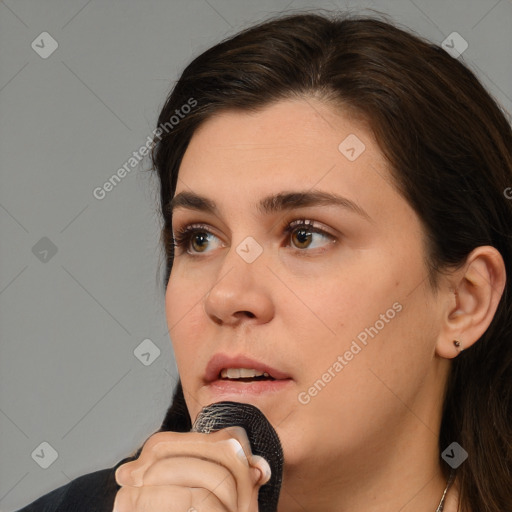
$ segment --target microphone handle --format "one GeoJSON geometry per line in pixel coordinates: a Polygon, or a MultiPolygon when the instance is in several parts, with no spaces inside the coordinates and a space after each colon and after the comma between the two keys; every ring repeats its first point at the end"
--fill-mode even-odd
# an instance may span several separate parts
{"type": "Polygon", "coordinates": [[[284,458],[281,444],[277,433],[260,409],[251,404],[229,401],[224,401],[211,404],[202,409],[192,427],[192,432],[209,433],[233,426],[240,426],[244,428],[247,434],[253,454],[261,456],[268,462],[271,469],[271,477],[269,481],[260,487],[258,495],[259,512],[276,512],[281,487],[284,458]]]}

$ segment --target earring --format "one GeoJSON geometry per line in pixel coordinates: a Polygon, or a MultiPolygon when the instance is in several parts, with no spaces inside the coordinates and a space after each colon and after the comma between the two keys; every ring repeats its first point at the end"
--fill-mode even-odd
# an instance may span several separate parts
{"type": "Polygon", "coordinates": [[[459,347],[461,347],[461,342],[458,340],[454,340],[453,342],[456,348],[457,347],[459,350],[459,352],[461,352],[465,349],[459,347]]]}

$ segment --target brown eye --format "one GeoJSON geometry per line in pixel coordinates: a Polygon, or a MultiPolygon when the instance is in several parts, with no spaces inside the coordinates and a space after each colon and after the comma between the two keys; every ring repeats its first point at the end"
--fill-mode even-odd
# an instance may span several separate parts
{"type": "Polygon", "coordinates": [[[200,232],[195,232],[191,237],[191,245],[194,251],[197,252],[203,252],[207,245],[208,239],[208,234],[200,232]]]}
{"type": "Polygon", "coordinates": [[[291,236],[294,241],[295,245],[300,248],[306,248],[310,245],[312,238],[312,234],[310,230],[304,228],[300,228],[293,231],[291,236]]]}
{"type": "Polygon", "coordinates": [[[297,220],[290,223],[286,226],[285,231],[289,235],[290,241],[296,249],[302,252],[307,253],[306,249],[312,249],[325,247],[325,243],[321,244],[317,244],[317,247],[310,247],[315,243],[315,239],[319,237],[324,239],[331,243],[336,240],[336,238],[323,230],[315,226],[315,222],[304,219],[297,220]]]}
{"type": "Polygon", "coordinates": [[[173,235],[174,241],[174,246],[180,250],[180,253],[186,253],[192,256],[208,252],[209,243],[218,238],[214,234],[210,232],[206,226],[200,225],[190,225],[177,230],[176,234],[173,235]]]}
{"type": "MultiPolygon", "coordinates": [[[[324,249],[327,243],[320,243],[314,246],[316,239],[323,238],[329,243],[336,242],[336,237],[317,227],[315,222],[303,219],[299,219],[289,223],[284,228],[284,233],[288,235],[288,246],[292,243],[297,252],[307,255],[311,252],[316,254],[306,249],[324,249]]],[[[208,230],[208,226],[200,224],[194,224],[177,230],[176,234],[173,234],[174,242],[174,246],[180,250],[180,254],[187,254],[193,257],[210,252],[209,249],[213,249],[215,244],[211,247],[211,243],[218,239],[220,246],[224,246],[218,237],[208,230]]]]}

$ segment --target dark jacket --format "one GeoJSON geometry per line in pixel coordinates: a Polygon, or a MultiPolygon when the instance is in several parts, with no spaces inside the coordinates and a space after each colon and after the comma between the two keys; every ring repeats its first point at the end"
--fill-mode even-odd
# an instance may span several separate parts
{"type": "MultiPolygon", "coordinates": [[[[120,488],[115,479],[115,470],[121,465],[127,462],[138,458],[144,446],[140,446],[136,453],[122,460],[112,467],[94,472],[81,476],[41,497],[16,512],[112,512],[116,494],[120,488]]],[[[180,378],[173,394],[173,399],[159,431],[189,432],[193,426],[186,406],[180,378]]]]}
{"type": "Polygon", "coordinates": [[[113,467],[97,471],[83,475],[37,499],[17,512],[112,512],[115,498],[117,492],[120,488],[115,479],[115,472],[117,467],[133,459],[132,457],[128,457],[119,462],[113,467]]]}

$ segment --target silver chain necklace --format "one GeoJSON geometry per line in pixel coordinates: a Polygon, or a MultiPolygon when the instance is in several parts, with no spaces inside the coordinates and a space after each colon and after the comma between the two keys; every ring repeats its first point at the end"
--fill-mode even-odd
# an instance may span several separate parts
{"type": "Polygon", "coordinates": [[[455,471],[453,470],[452,470],[445,489],[442,496],[441,500],[435,512],[442,512],[444,508],[444,503],[447,492],[449,489],[453,481],[455,475],[455,471]]]}

